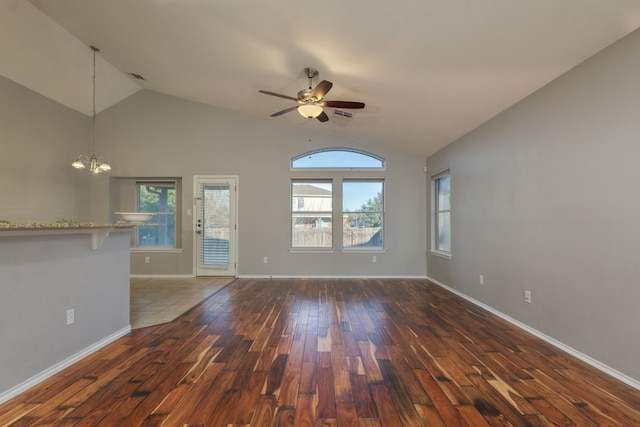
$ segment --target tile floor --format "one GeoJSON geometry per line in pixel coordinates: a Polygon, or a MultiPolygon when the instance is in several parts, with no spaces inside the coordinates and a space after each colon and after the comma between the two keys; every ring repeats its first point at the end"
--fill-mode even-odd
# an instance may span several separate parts
{"type": "Polygon", "coordinates": [[[193,278],[130,278],[130,321],[133,329],[165,323],[171,321],[197,304],[232,282],[236,278],[230,277],[197,277],[193,278]]]}

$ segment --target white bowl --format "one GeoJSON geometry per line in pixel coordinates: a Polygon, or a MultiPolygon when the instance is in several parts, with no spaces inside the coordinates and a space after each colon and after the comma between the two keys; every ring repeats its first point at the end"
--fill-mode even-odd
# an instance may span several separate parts
{"type": "Polygon", "coordinates": [[[138,223],[142,223],[147,221],[154,217],[156,213],[140,212],[115,212],[115,214],[119,216],[121,220],[128,222],[138,223]]]}

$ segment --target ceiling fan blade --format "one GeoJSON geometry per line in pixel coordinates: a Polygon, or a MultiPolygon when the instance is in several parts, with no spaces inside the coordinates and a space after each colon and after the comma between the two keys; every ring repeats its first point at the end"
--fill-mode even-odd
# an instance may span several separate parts
{"type": "Polygon", "coordinates": [[[271,114],[271,117],[276,117],[289,112],[297,109],[297,106],[293,106],[283,110],[279,111],[275,113],[271,114]]]}
{"type": "Polygon", "coordinates": [[[297,98],[294,98],[289,96],[276,93],[268,91],[263,90],[259,90],[259,92],[265,94],[282,98],[290,100],[297,101],[297,98]]]}
{"type": "Polygon", "coordinates": [[[325,112],[323,111],[319,116],[318,114],[317,119],[321,122],[325,122],[329,120],[329,118],[325,112]]]}
{"type": "Polygon", "coordinates": [[[323,80],[315,87],[311,93],[311,96],[316,98],[318,102],[319,101],[325,96],[328,91],[332,88],[333,84],[329,81],[323,80]]]}
{"type": "Polygon", "coordinates": [[[361,109],[365,107],[365,104],[361,102],[341,101],[324,101],[326,106],[329,107],[339,108],[354,109],[361,109]]]}

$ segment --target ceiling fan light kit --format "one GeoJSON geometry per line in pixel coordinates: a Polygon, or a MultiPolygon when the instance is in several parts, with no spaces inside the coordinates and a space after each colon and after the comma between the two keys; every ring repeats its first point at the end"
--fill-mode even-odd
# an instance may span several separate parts
{"type": "Polygon", "coordinates": [[[312,103],[304,104],[297,107],[297,111],[304,117],[309,118],[315,118],[319,116],[323,111],[323,107],[312,103]]]}
{"type": "Polygon", "coordinates": [[[312,88],[312,79],[318,76],[319,72],[315,68],[308,67],[303,70],[309,80],[309,87],[298,92],[297,98],[268,91],[260,90],[259,92],[265,94],[295,101],[300,105],[292,107],[273,113],[270,117],[276,117],[286,113],[297,109],[300,115],[306,118],[317,118],[321,123],[330,120],[324,111],[324,107],[330,107],[352,109],[361,109],[365,107],[365,103],[350,101],[323,101],[324,97],[332,87],[333,83],[325,80],[321,81],[315,88],[312,88]]]}

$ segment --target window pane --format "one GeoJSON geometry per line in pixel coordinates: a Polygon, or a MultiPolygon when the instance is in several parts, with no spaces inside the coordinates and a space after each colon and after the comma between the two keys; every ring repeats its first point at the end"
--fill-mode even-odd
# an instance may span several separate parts
{"type": "Polygon", "coordinates": [[[230,232],[231,224],[230,215],[231,193],[229,184],[223,184],[203,183],[201,189],[202,204],[201,219],[202,245],[200,262],[204,266],[223,266],[228,267],[230,258],[230,232]]]}
{"type": "Polygon", "coordinates": [[[437,195],[438,193],[437,204],[438,204],[437,209],[439,211],[450,210],[450,175],[447,174],[437,179],[437,195]]]}
{"type": "Polygon", "coordinates": [[[319,216],[315,217],[308,215],[293,214],[292,219],[292,247],[297,248],[332,248],[332,234],[331,217],[323,217],[319,216]]]}
{"type": "Polygon", "coordinates": [[[151,225],[137,226],[137,242],[138,246],[152,246],[175,247],[175,207],[176,197],[174,184],[156,183],[139,183],[137,186],[137,207],[138,212],[155,212],[159,213],[151,220],[151,225]]]}
{"type": "Polygon", "coordinates": [[[345,149],[332,149],[313,152],[304,154],[296,158],[293,158],[291,164],[292,168],[384,168],[384,160],[371,154],[345,149]]]}
{"type": "Polygon", "coordinates": [[[343,244],[344,248],[383,248],[382,219],[382,214],[367,214],[362,213],[358,214],[347,214],[345,225],[343,232],[343,244]]]}
{"type": "Polygon", "coordinates": [[[343,181],[343,248],[383,248],[384,199],[384,186],[382,181],[343,181]]]}
{"type": "Polygon", "coordinates": [[[328,182],[297,181],[292,183],[292,212],[308,211],[327,212],[332,212],[332,184],[328,182]]]}
{"type": "Polygon", "coordinates": [[[343,210],[350,212],[364,212],[371,211],[382,212],[382,201],[383,181],[349,181],[345,180],[343,183],[343,210]]]}
{"type": "Polygon", "coordinates": [[[442,212],[437,214],[437,250],[444,252],[451,252],[450,220],[450,212],[442,212]]]}
{"type": "Polygon", "coordinates": [[[328,181],[292,181],[291,205],[292,217],[292,236],[291,247],[296,248],[332,248],[332,242],[332,183],[328,181]]]}
{"type": "Polygon", "coordinates": [[[432,248],[437,251],[447,253],[451,253],[451,238],[450,187],[450,174],[447,172],[434,179],[433,184],[433,188],[435,192],[434,199],[433,228],[432,248]]]}

